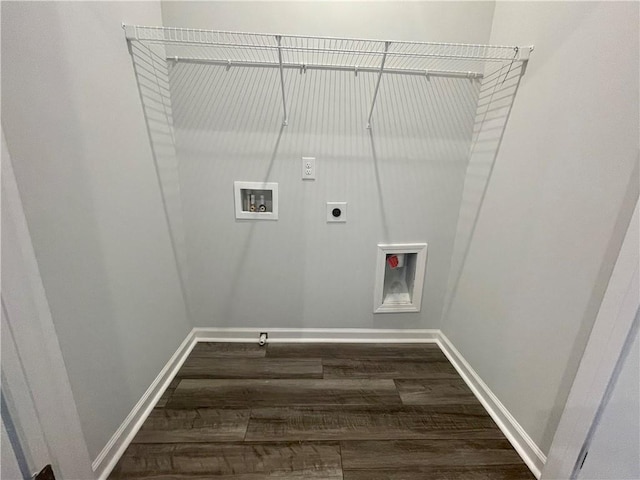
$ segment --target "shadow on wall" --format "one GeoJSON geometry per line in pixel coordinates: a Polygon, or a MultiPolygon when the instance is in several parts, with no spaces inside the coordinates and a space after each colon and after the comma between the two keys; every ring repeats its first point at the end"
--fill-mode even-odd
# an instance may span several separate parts
{"type": "Polygon", "coordinates": [[[505,63],[499,68],[486,75],[482,80],[473,130],[473,137],[469,153],[469,160],[460,210],[454,248],[451,259],[451,266],[443,312],[442,321],[446,319],[452,302],[455,297],[459,282],[491,179],[495,163],[508,120],[526,65],[521,63],[505,63]]]}
{"type": "Polygon", "coordinates": [[[285,71],[285,88],[289,110],[288,127],[282,127],[282,101],[278,69],[238,67],[227,68],[196,61],[161,61],[164,54],[134,47],[133,54],[167,212],[180,266],[188,264],[189,278],[185,281],[195,326],[363,327],[388,328],[437,327],[440,320],[474,123],[480,85],[470,79],[384,75],[370,130],[365,129],[376,79],[376,74],[327,71],[285,71]],[[373,316],[372,307],[376,243],[428,241],[429,257],[422,313],[373,316]],[[280,219],[276,222],[237,221],[233,217],[232,181],[277,181],[280,186],[280,219]],[[348,201],[349,222],[339,225],[325,224],[325,201],[348,201]],[[316,182],[301,182],[301,156],[318,157],[316,182]]]}
{"type": "Polygon", "coordinates": [[[140,42],[132,42],[129,46],[149,137],[169,232],[183,296],[189,319],[191,319],[187,283],[187,265],[185,235],[182,212],[182,203],[180,193],[180,185],[173,124],[173,116],[169,85],[168,68],[163,45],[153,44],[148,45],[140,42]]]}

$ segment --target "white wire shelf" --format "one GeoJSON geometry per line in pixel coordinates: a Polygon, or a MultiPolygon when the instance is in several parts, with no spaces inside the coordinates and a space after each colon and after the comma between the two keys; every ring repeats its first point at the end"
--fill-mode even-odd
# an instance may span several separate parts
{"type": "Polygon", "coordinates": [[[229,67],[242,66],[279,69],[282,87],[284,116],[283,125],[287,124],[286,100],[283,69],[298,69],[303,74],[308,70],[330,70],[370,73],[378,75],[367,127],[369,127],[382,74],[390,74],[457,77],[475,79],[482,79],[486,63],[527,62],[533,47],[448,43],[370,40],[364,39],[271,34],[130,25],[123,25],[127,39],[131,42],[139,42],[147,46],[162,44],[167,61],[207,63],[229,67]]]}

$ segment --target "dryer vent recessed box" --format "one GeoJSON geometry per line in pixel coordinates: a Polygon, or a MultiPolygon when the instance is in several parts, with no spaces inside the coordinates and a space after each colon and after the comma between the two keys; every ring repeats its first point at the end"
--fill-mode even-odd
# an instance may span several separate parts
{"type": "Polygon", "coordinates": [[[235,208],[235,219],[272,220],[278,220],[278,183],[247,182],[237,181],[234,184],[235,208]]]}
{"type": "Polygon", "coordinates": [[[374,313],[386,313],[419,312],[421,307],[427,252],[427,243],[418,244],[379,244],[378,249],[376,271],[376,279],[374,295],[374,313]]]}
{"type": "Polygon", "coordinates": [[[343,223],[347,221],[347,202],[327,202],[326,205],[327,209],[326,214],[326,219],[328,223],[343,223]]]}

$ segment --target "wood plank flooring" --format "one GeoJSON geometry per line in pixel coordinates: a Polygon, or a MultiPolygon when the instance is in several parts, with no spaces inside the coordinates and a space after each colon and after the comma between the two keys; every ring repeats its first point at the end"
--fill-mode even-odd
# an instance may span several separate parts
{"type": "Polygon", "coordinates": [[[496,425],[436,345],[428,344],[280,344],[200,343],[195,348],[118,463],[110,478],[121,479],[312,480],[443,480],[460,479],[481,480],[534,479],[532,475],[496,425]]]}
{"type": "Polygon", "coordinates": [[[321,359],[280,359],[264,358],[257,360],[253,358],[224,358],[202,357],[187,358],[178,375],[179,378],[206,378],[229,379],[241,379],[245,378],[254,379],[264,378],[273,379],[296,378],[323,378],[323,365],[321,359]]]}

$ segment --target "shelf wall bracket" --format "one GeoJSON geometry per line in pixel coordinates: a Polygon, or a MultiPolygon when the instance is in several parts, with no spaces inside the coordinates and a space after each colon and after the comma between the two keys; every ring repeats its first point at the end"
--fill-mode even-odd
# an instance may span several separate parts
{"type": "Polygon", "coordinates": [[[281,89],[282,93],[283,111],[284,113],[282,125],[287,127],[288,123],[288,119],[286,101],[285,93],[284,76],[284,70],[282,58],[282,48],[281,44],[282,36],[277,34],[276,38],[278,49],[279,71],[280,71],[281,89]]]}
{"type": "Polygon", "coordinates": [[[385,47],[380,67],[376,84],[367,123],[367,129],[371,129],[371,120],[373,113],[378,93],[383,72],[384,72],[384,67],[386,60],[387,55],[391,42],[385,42],[385,47]]]}

